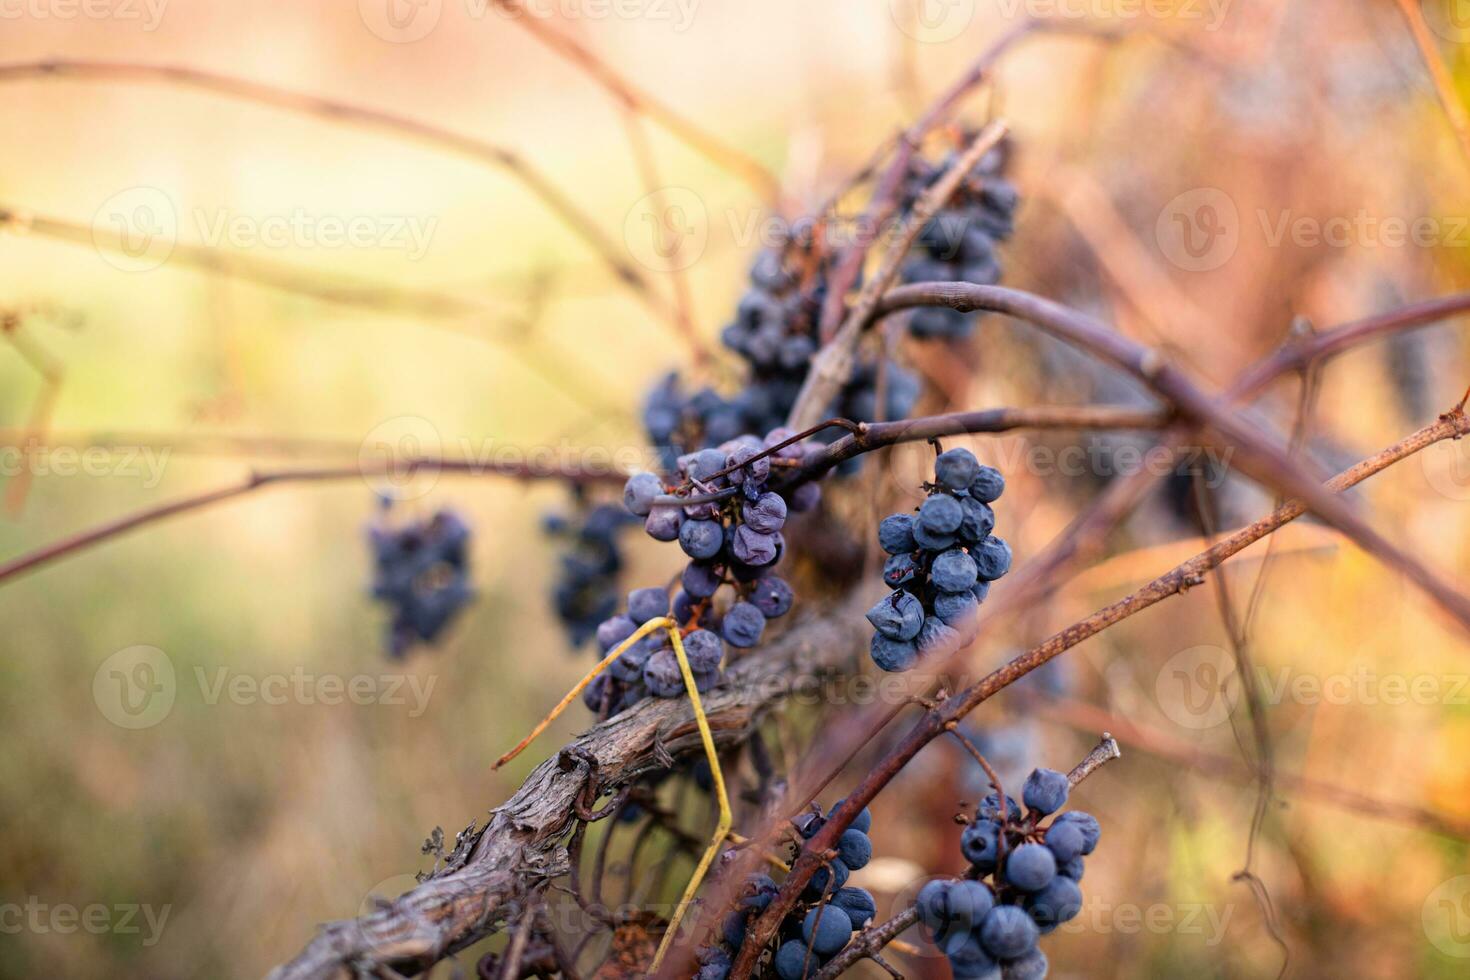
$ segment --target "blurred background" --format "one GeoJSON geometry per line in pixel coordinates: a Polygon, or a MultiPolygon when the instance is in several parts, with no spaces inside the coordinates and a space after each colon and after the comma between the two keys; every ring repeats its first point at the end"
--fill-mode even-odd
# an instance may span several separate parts
{"type": "MultiPolygon", "coordinates": [[[[259,468],[354,467],[384,441],[484,459],[499,449],[640,453],[643,392],[670,368],[689,366],[688,346],[569,224],[504,166],[320,111],[128,72],[127,64],[183,66],[372,109],[502,147],[565,197],[663,304],[682,291],[692,327],[712,347],[742,292],[766,222],[816,210],[1021,15],[1055,16],[1067,30],[1019,41],[958,117],[971,126],[1002,116],[1013,130],[1010,174],[1022,197],[1003,281],[1089,310],[1221,388],[1289,335],[1470,287],[1470,165],[1402,9],[1386,0],[1108,2],[661,0],[615,5],[569,0],[532,7],[540,21],[777,176],[780,204],[657,125],[636,123],[608,89],[492,6],[449,0],[333,4],[30,0],[1,8],[0,127],[10,135],[0,173],[0,416],[5,454],[0,559],[144,508],[237,483],[259,468]],[[677,278],[651,247],[650,217],[688,233],[677,278]],[[90,76],[37,70],[47,58],[110,62],[90,76]]],[[[0,976],[257,977],[298,951],[322,921],[350,916],[408,888],[431,829],[453,833],[511,794],[529,769],[588,720],[579,708],[505,772],[488,768],[587,667],[551,609],[564,543],[542,531],[546,513],[575,514],[567,487],[477,474],[418,475],[393,514],[420,517],[450,505],[474,528],[469,558],[477,598],[434,648],[389,660],[365,535],[383,481],[354,472],[342,479],[274,485],[109,540],[1,584],[0,976]],[[167,695],[131,702],[114,683],[122,676],[167,695]]],[[[1242,556],[1225,576],[1241,609],[1255,588],[1250,649],[1265,685],[1278,792],[1256,834],[1249,729],[1213,589],[1195,589],[1077,648],[1029,694],[1007,692],[972,720],[1003,774],[1071,766],[1111,723],[1125,754],[1076,794],[1105,827],[1080,923],[1047,940],[1055,977],[1276,977],[1288,946],[1292,976],[1451,977],[1470,975],[1470,664],[1465,643],[1410,586],[1331,534],[1307,525],[1242,556]]],[[[1352,351],[1316,378],[1302,426],[1306,453],[1334,471],[1413,431],[1456,403],[1470,381],[1464,334],[1449,323],[1352,351]]],[[[1131,384],[994,317],[963,344],[899,342],[897,356],[927,381],[922,410],[1077,402],[1144,403],[1131,384]]],[[[878,894],[881,915],[922,876],[957,870],[955,807],[981,787],[968,756],[936,743],[874,807],[877,862],[853,878],[878,894]]],[[[1090,612],[1200,549],[1178,490],[1159,494],[1110,540],[1110,557],[976,650],[977,670],[1090,612]]],[[[1470,573],[1470,456],[1447,444],[1397,466],[1356,492],[1382,530],[1453,579],[1470,573]]],[[[1107,474],[1038,463],[1077,437],[1023,435],[958,441],[1007,472],[999,523],[1024,564],[1106,485],[1107,474]]],[[[870,501],[911,507],[928,449],[896,451],[855,499],[833,489],[827,514],[870,552],[870,501]]],[[[1449,0],[1413,9],[1453,98],[1470,89],[1469,26],[1449,0]]],[[[665,581],[682,563],[673,548],[627,536],[619,589],[665,581]]],[[[1300,416],[1298,385],[1282,381],[1255,405],[1262,426],[1287,434],[1300,416]]],[[[1224,474],[1218,499],[1224,525],[1259,517],[1271,498],[1224,474]]],[[[792,752],[827,710],[806,705],[789,712],[792,752]]],[[[907,976],[948,977],[943,959],[898,959],[907,976]]],[[[733,360],[706,376],[730,387],[733,360]]]]}

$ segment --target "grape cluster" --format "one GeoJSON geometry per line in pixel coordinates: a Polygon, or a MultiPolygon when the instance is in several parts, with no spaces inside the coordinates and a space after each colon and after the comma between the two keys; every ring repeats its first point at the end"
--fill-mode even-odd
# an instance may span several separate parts
{"type": "Polygon", "coordinates": [[[475,597],[469,580],[468,547],[471,532],[467,524],[452,511],[444,508],[425,521],[412,521],[395,528],[379,522],[368,529],[369,543],[374,557],[375,575],[371,591],[374,598],[388,606],[392,613],[385,635],[385,647],[391,657],[402,658],[417,643],[435,643],[451,620],[475,597]]]}
{"type": "MultiPolygon", "coordinates": [[[[812,447],[800,442],[774,450],[795,434],[776,428],[764,440],[748,435],[676,459],[676,471],[692,490],[685,496],[697,502],[682,505],[661,500],[671,490],[657,474],[635,473],[625,484],[624,503],[630,513],[644,518],[645,531],[657,541],[676,542],[690,559],[680,575],[680,587],[671,599],[664,588],[642,588],[629,594],[626,611],[605,620],[595,629],[599,648],[605,654],[632,636],[643,622],[670,615],[677,622],[698,688],[702,691],[718,683],[725,648],[744,649],[757,645],[768,621],[787,614],[795,598],[789,585],[773,572],[786,547],[782,531],[789,513],[812,508],[820,498],[820,485],[809,482],[780,493],[770,488],[776,470],[802,462],[812,447]],[[722,589],[730,598],[721,608],[715,601],[722,589]]],[[[617,713],[646,696],[676,697],[683,693],[683,680],[667,631],[658,630],[639,640],[585,690],[584,701],[600,714],[617,713]]]]}
{"type": "Polygon", "coordinates": [[[1066,775],[1051,769],[1035,769],[1025,781],[1022,797],[1026,810],[1008,795],[1003,807],[996,792],[983,799],[975,819],[962,834],[961,849],[972,870],[967,879],[932,880],[918,893],[917,914],[950,961],[955,979],[1040,980],[1048,974],[1047,958],[1038,945],[1039,938],[1075,917],[1081,910],[1084,855],[1091,854],[1099,841],[1100,827],[1095,817],[1080,811],[1063,812],[1044,827],[1041,822],[1064,807],[1071,786],[1066,775]]]}
{"type": "MultiPolygon", "coordinates": [[[[763,432],[783,425],[795,403],[819,345],[818,322],[826,291],[827,270],[795,243],[785,249],[770,249],[757,256],[750,273],[750,287],[740,299],[734,320],[721,331],[722,344],[745,361],[745,385],[728,399],[709,386],[685,393],[677,373],[661,378],[645,399],[643,418],[646,430],[660,452],[665,471],[672,472],[678,454],[723,443],[745,432],[763,432]],[[797,265],[813,269],[809,275],[798,274],[797,265]]],[[[920,393],[918,377],[891,360],[861,359],[826,415],[862,421],[908,417],[920,393]],[[884,401],[879,402],[880,374],[884,401]]]]}
{"type": "Polygon", "coordinates": [[[622,507],[615,504],[587,505],[579,496],[577,509],[570,515],[549,513],[543,517],[543,532],[564,545],[559,564],[559,575],[551,594],[552,605],[572,647],[580,647],[593,637],[599,624],[616,612],[619,597],[618,576],[623,566],[623,558],[618,540],[619,533],[637,521],[622,507]]]}
{"type": "MultiPolygon", "coordinates": [[[[1006,160],[1006,149],[999,147],[984,155],[945,205],[919,232],[913,253],[900,272],[903,282],[962,281],[990,286],[1000,281],[1002,272],[996,251],[998,243],[1011,235],[1019,197],[1013,186],[1001,176],[1006,160]]],[[[910,334],[916,338],[957,338],[969,335],[978,317],[945,307],[923,307],[916,310],[907,323],[910,334]]],[[[937,167],[918,160],[907,176],[903,200],[910,209],[924,191],[945,173],[954,162],[954,155],[937,167]]]]}
{"type": "MultiPolygon", "coordinates": [[[[873,818],[865,808],[841,836],[837,849],[840,855],[814,873],[800,900],[782,921],[773,966],[779,980],[798,980],[809,976],[848,945],[854,933],[870,923],[877,914],[875,899],[867,890],[846,885],[850,872],[866,866],[872,857],[872,842],[868,835],[873,818]]],[[[765,909],[780,891],[776,882],[764,872],[747,876],[737,907],[723,919],[720,943],[700,950],[701,971],[696,974],[698,980],[725,980],[733,959],[743,943],[751,919],[765,909]]],[[[831,817],[814,810],[796,819],[796,828],[803,838],[811,839],[831,817]]]]}
{"type": "Polygon", "coordinates": [[[890,556],[883,567],[883,581],[895,590],[867,611],[867,618],[876,630],[869,649],[874,662],[885,671],[909,671],[923,655],[936,651],[950,652],[972,641],[978,628],[978,610],[992,583],[1009,571],[1013,553],[1005,540],[992,534],[996,517],[990,506],[1004,491],[1004,478],[998,470],[980,464],[969,450],[959,448],[940,453],[935,462],[935,482],[925,485],[930,494],[916,512],[892,514],[878,525],[879,543],[890,556]]]}

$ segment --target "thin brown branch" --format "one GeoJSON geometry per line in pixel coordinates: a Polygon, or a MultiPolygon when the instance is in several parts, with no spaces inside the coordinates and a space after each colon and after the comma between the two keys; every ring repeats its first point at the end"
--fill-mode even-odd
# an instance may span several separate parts
{"type": "MultiPolygon", "coordinates": [[[[1176,764],[1184,770],[1213,778],[1224,778],[1248,784],[1258,779],[1251,763],[1228,755],[1203,750],[1171,733],[1137,722],[1076,699],[1043,697],[1019,688],[1010,695],[1019,698],[1028,712],[1081,731],[1110,730],[1133,750],[1176,764]]],[[[1394,800],[1373,797],[1336,784],[1280,770],[1276,775],[1277,786],[1283,793],[1359,815],[1417,828],[1457,840],[1470,840],[1470,820],[1394,800]]]]}
{"type": "Polygon", "coordinates": [[[520,0],[494,0],[516,23],[558,55],[590,75],[628,110],[647,117],[715,164],[739,175],[768,203],[777,203],[780,195],[779,182],[769,169],[739,148],[726,142],[670,107],[654,96],[630,83],[604,61],[572,37],[551,27],[546,20],[526,10],[520,0]]]}
{"type": "Polygon", "coordinates": [[[1442,58],[1438,46],[1427,25],[1422,8],[1422,0],[1398,0],[1398,5],[1409,27],[1415,43],[1429,73],[1438,99],[1457,141],[1466,163],[1470,163],[1470,115],[1459,98],[1455,79],[1442,58]]]}
{"type": "Polygon", "coordinates": [[[584,470],[573,467],[550,467],[527,463],[505,463],[493,461],[414,457],[382,463],[258,471],[240,482],[149,507],[66,537],[0,564],[0,583],[131,531],[183,513],[199,510],[220,502],[243,496],[269,486],[291,483],[316,483],[388,475],[400,478],[428,470],[454,474],[507,477],[522,480],[553,479],[579,483],[599,482],[613,484],[624,483],[625,475],[612,470],[584,470]]]}
{"type": "Polygon", "coordinates": [[[40,61],[0,64],[0,83],[37,78],[72,78],[103,81],[160,82],[204,90],[219,95],[330,120],[421,142],[512,174],[594,250],[618,280],[631,288],[646,303],[662,315],[666,306],[648,281],[617,245],[599,229],[594,220],[542,174],[512,150],[403,115],[333,99],[284,89],[191,67],[82,59],[48,59],[40,61]]]}

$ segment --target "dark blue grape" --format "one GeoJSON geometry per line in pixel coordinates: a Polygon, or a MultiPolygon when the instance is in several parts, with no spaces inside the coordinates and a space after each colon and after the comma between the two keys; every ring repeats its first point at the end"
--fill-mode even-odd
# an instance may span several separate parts
{"type": "Polygon", "coordinates": [[[883,579],[892,588],[897,588],[915,579],[920,570],[918,565],[909,554],[898,554],[890,557],[885,563],[883,573],[883,579]]]}
{"type": "Polygon", "coordinates": [[[853,931],[851,920],[843,909],[830,903],[810,910],[805,916],[802,926],[802,938],[815,953],[822,957],[829,957],[840,951],[850,939],[853,931]]]}
{"type": "Polygon", "coordinates": [[[808,947],[800,940],[792,939],[785,942],[779,947],[774,960],[774,965],[780,980],[802,980],[809,953],[808,947]]]}
{"type": "Polygon", "coordinates": [[[951,535],[960,528],[964,515],[962,506],[956,498],[945,494],[935,494],[928,497],[920,507],[917,522],[918,527],[934,535],[951,535]]]}
{"type": "Polygon", "coordinates": [[[683,509],[675,506],[664,506],[660,505],[653,508],[645,521],[645,532],[656,541],[669,542],[679,539],[684,518],[683,509]]]}
{"type": "Polygon", "coordinates": [[[618,644],[624,641],[635,632],[639,624],[635,624],[632,619],[625,615],[618,615],[604,621],[597,627],[596,638],[599,646],[604,653],[609,651],[618,644]]]}
{"type": "Polygon", "coordinates": [[[934,601],[935,615],[947,625],[963,633],[974,625],[979,612],[979,604],[973,592],[968,590],[959,592],[941,592],[936,595],[934,601]]]}
{"type": "Polygon", "coordinates": [[[941,554],[936,557],[931,568],[931,579],[937,589],[946,592],[959,592],[969,590],[977,580],[977,563],[970,555],[960,549],[952,549],[941,554]]]}
{"type": "Polygon", "coordinates": [[[1002,960],[1021,958],[1035,948],[1039,934],[1038,928],[1027,913],[1018,906],[1000,905],[992,909],[981,926],[980,939],[987,952],[1002,960]]]}
{"type": "Polygon", "coordinates": [[[678,538],[682,549],[691,557],[697,559],[710,559],[719,553],[724,544],[724,530],[718,522],[711,520],[689,520],[684,522],[678,533],[678,538]]]}
{"type": "Polygon", "coordinates": [[[1028,901],[1029,912],[1038,926],[1056,926],[1071,920],[1080,912],[1083,900],[1082,893],[1076,881],[1064,876],[1056,875],[1028,901]]]}
{"type": "Polygon", "coordinates": [[[866,618],[880,634],[890,639],[903,641],[916,639],[925,620],[923,605],[917,597],[905,590],[897,590],[881,600],[867,612],[866,618]]]}
{"type": "Polygon", "coordinates": [[[732,605],[725,615],[722,627],[723,638],[733,646],[741,648],[753,647],[757,644],[764,629],[766,620],[757,607],[749,602],[740,601],[732,605]]]}
{"type": "Polygon", "coordinates": [[[1057,863],[1051,851],[1041,844],[1027,843],[1021,845],[1005,857],[1005,877],[1009,883],[1026,892],[1038,892],[1055,878],[1057,863]]]}
{"type": "Polygon", "coordinates": [[[748,502],[742,506],[742,516],[746,525],[761,533],[773,533],[782,529],[787,517],[787,505],[785,500],[777,493],[767,492],[762,494],[753,502],[748,502]]]}
{"type": "Polygon", "coordinates": [[[665,491],[662,482],[654,473],[640,472],[629,477],[624,487],[624,506],[633,514],[646,518],[652,510],[653,500],[665,491]]]}
{"type": "Polygon", "coordinates": [[[722,640],[710,630],[696,629],[682,639],[686,654],[693,672],[697,674],[718,671],[724,652],[722,640]]]}
{"type": "Polygon", "coordinates": [[[717,566],[701,562],[689,562],[681,574],[681,584],[685,592],[695,599],[709,598],[716,593],[723,582],[723,578],[717,566]]]}
{"type": "Polygon", "coordinates": [[[668,615],[670,602],[668,594],[664,589],[654,587],[635,590],[628,594],[628,616],[636,623],[640,625],[654,619],[662,618],[668,615]]]}
{"type": "MultiPolygon", "coordinates": [[[[984,797],[978,809],[979,815],[984,818],[998,821],[1002,819],[999,800],[996,794],[992,792],[984,797]]],[[[1007,795],[1006,804],[1005,819],[1011,822],[1017,822],[1021,820],[1022,812],[1020,806],[1015,799],[1007,795]]]]}
{"type": "Polygon", "coordinates": [[[1044,768],[1037,768],[1032,771],[1026,780],[1023,789],[1023,801],[1029,809],[1043,815],[1048,815],[1059,810],[1065,805],[1070,789],[1070,784],[1066,775],[1055,770],[1044,768]]]}
{"type": "Polygon", "coordinates": [[[850,827],[840,837],[837,847],[839,857],[850,870],[859,870],[868,864],[872,856],[872,841],[865,832],[850,827]]]}
{"type": "Polygon", "coordinates": [[[935,473],[937,482],[952,491],[968,490],[971,484],[979,474],[979,462],[969,449],[955,448],[940,454],[935,461],[935,473]]]}
{"type": "Polygon", "coordinates": [[[768,565],[775,561],[778,555],[778,539],[776,535],[758,532],[750,524],[739,526],[735,531],[731,552],[737,560],[751,566],[761,566],[768,565]]]}
{"type": "MultiPolygon", "coordinates": [[[[870,809],[865,806],[849,825],[849,829],[854,829],[866,833],[870,832],[872,824],[872,815],[870,809]]],[[[845,803],[846,797],[836,802],[827,815],[828,820],[836,810],[845,803]]]]}
{"type": "Polygon", "coordinates": [[[758,608],[767,619],[779,618],[787,613],[793,604],[794,596],[790,586],[781,578],[772,575],[757,579],[750,592],[749,601],[758,608]]]}
{"type": "Polygon", "coordinates": [[[1038,948],[1018,959],[1008,961],[1002,965],[1000,980],[1045,980],[1048,974],[1049,964],[1046,955],[1038,948]]]}
{"type": "Polygon", "coordinates": [[[919,654],[917,644],[913,641],[895,640],[875,632],[870,644],[870,654],[877,667],[889,672],[903,672],[912,668],[917,661],[919,654]]]}
{"type": "Polygon", "coordinates": [[[1000,471],[988,466],[980,465],[978,474],[969,486],[969,494],[975,499],[983,503],[992,503],[1004,494],[1005,486],[1005,480],[1000,471]]]}
{"type": "Polygon", "coordinates": [[[958,650],[962,644],[962,637],[958,631],[948,626],[936,617],[930,616],[925,619],[916,641],[917,648],[920,654],[927,657],[946,656],[958,650]]]}
{"type": "Polygon", "coordinates": [[[970,544],[976,544],[989,535],[994,529],[995,517],[993,509],[988,505],[967,496],[961,502],[963,517],[958,533],[959,538],[970,544]]]}
{"type": "Polygon", "coordinates": [[[949,938],[944,945],[944,950],[949,960],[953,977],[957,980],[999,980],[1000,972],[995,962],[984,948],[978,937],[971,933],[957,933],[949,938]]]}
{"type": "Polygon", "coordinates": [[[971,554],[977,566],[978,577],[987,581],[993,581],[1002,577],[1009,571],[1012,559],[1012,552],[1008,543],[1001,538],[993,535],[984,540],[971,554]]]}
{"type": "Polygon", "coordinates": [[[1062,823],[1051,828],[1047,831],[1044,842],[1055,858],[1059,867],[1081,856],[1082,849],[1085,845],[1081,831],[1074,823],[1062,823]]]}
{"type": "Polygon", "coordinates": [[[841,858],[831,860],[828,864],[818,868],[806,885],[806,892],[811,898],[816,898],[828,892],[830,883],[830,891],[835,892],[845,885],[849,877],[849,870],[841,858]]]}
{"type": "Polygon", "coordinates": [[[973,865],[983,871],[992,871],[998,866],[1000,826],[994,820],[982,819],[970,824],[961,834],[961,850],[965,858],[973,865]]]}
{"type": "Polygon", "coordinates": [[[656,697],[665,698],[677,697],[686,692],[682,673],[675,654],[672,648],[661,648],[648,657],[642,672],[643,682],[649,693],[656,697]]]}
{"type": "Polygon", "coordinates": [[[914,552],[918,547],[913,535],[914,518],[911,514],[892,514],[883,519],[879,526],[878,534],[880,546],[890,555],[907,554],[914,552]]]}
{"type": "Polygon", "coordinates": [[[1073,810],[1063,814],[1057,817],[1052,826],[1064,823],[1069,823],[1075,826],[1083,834],[1084,846],[1081,853],[1085,855],[1092,853],[1100,838],[1100,824],[1093,816],[1085,812],[1073,810]]]}
{"type": "Polygon", "coordinates": [[[935,879],[926,883],[916,897],[916,908],[920,922],[937,936],[942,935],[946,930],[949,918],[949,892],[955,881],[948,879],[935,879]]]}
{"type": "Polygon", "coordinates": [[[862,928],[876,917],[876,904],[872,894],[862,888],[850,887],[840,888],[832,897],[831,904],[842,909],[846,912],[854,928],[862,928]]]}
{"type": "Polygon", "coordinates": [[[916,543],[924,550],[930,552],[941,552],[954,546],[957,542],[957,536],[953,534],[940,534],[931,531],[920,522],[916,520],[914,524],[913,532],[916,543]]]}

